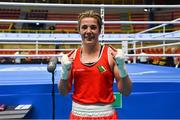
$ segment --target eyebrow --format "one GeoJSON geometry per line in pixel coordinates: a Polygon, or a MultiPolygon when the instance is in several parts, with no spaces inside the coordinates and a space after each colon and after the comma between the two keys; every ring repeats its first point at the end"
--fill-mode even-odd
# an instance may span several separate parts
{"type": "Polygon", "coordinates": [[[97,27],[97,25],[88,25],[84,24],[80,26],[87,26],[92,27],[90,26],[97,27]]]}

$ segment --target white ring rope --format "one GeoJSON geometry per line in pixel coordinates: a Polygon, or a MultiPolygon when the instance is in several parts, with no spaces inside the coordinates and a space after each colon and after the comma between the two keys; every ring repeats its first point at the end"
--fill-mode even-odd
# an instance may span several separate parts
{"type": "MultiPolygon", "coordinates": [[[[109,21],[104,21],[105,24],[180,24],[180,21],[109,21]]],[[[178,19],[179,20],[180,18],[178,19]]]]}
{"type": "Polygon", "coordinates": [[[160,34],[162,35],[153,36],[153,38],[163,37],[164,36],[172,34],[178,32],[180,32],[180,30],[175,31],[171,32],[160,34]]]}
{"type": "Polygon", "coordinates": [[[124,56],[133,57],[144,56],[149,57],[153,57],[153,56],[157,57],[161,57],[174,56],[180,56],[180,54],[127,54],[124,56]]]}
{"type": "Polygon", "coordinates": [[[175,22],[180,20],[180,18],[176,18],[178,19],[173,20],[166,24],[162,24],[148,29],[137,33],[135,34],[139,34],[151,31],[161,27],[163,27],[167,25],[175,22]]]}
{"type": "Polygon", "coordinates": [[[180,42],[178,42],[174,43],[164,44],[158,45],[148,46],[135,48],[130,48],[127,50],[135,50],[139,49],[152,48],[157,48],[167,46],[180,45],[180,42]]]}
{"type": "MultiPolygon", "coordinates": [[[[29,45],[33,44],[32,45],[38,44],[36,42],[0,42],[2,44],[14,44],[12,45],[17,44],[24,44],[22,45],[27,44],[31,44],[29,45]]],[[[43,44],[48,45],[52,44],[53,45],[58,44],[60,43],[54,42],[40,42],[39,44],[43,44]]]]}
{"type": "Polygon", "coordinates": [[[34,51],[38,50],[38,52],[43,51],[61,51],[59,52],[64,51],[70,51],[74,49],[0,49],[0,51],[34,51]]]}
{"type": "Polygon", "coordinates": [[[40,3],[26,3],[10,2],[0,2],[0,5],[7,6],[28,6],[33,7],[31,6],[38,7],[54,7],[63,8],[61,7],[68,8],[66,7],[75,8],[73,7],[78,8],[130,8],[128,9],[135,8],[180,8],[180,5],[112,5],[96,4],[56,4],[40,3]]]}
{"type": "MultiPolygon", "coordinates": [[[[11,57],[12,58],[13,57],[18,58],[33,57],[60,57],[63,55],[59,54],[40,54],[26,55],[27,54],[21,55],[7,55],[9,54],[1,55],[0,53],[0,57],[11,57]]],[[[160,57],[165,56],[180,56],[180,54],[125,54],[126,57],[132,57],[130,56],[134,57],[143,56],[148,56],[146,57],[150,56],[148,57],[153,56],[158,56],[158,57],[162,56],[160,57]]]]}
{"type": "MultiPolygon", "coordinates": [[[[180,42],[175,42],[177,43],[170,43],[158,45],[149,46],[136,48],[135,49],[139,49],[152,48],[157,48],[165,46],[169,46],[180,45],[180,42]]],[[[0,51],[30,51],[35,50],[37,49],[0,49],[0,51]]],[[[65,51],[66,49],[42,49],[43,48],[40,49],[39,47],[38,51],[65,51]]],[[[127,50],[135,50],[133,49],[135,48],[130,48],[127,50]]],[[[72,49],[68,49],[66,50],[74,50],[72,49]]]]}
{"type": "MultiPolygon", "coordinates": [[[[81,38],[40,38],[42,37],[34,38],[18,38],[10,37],[12,38],[8,37],[10,38],[0,38],[0,43],[1,41],[4,42],[12,42],[10,41],[15,42],[13,41],[19,42],[23,41],[24,42],[31,42],[29,41],[33,42],[31,41],[37,42],[35,41],[44,42],[53,42],[66,43],[73,42],[80,43],[82,42],[81,38]]],[[[180,38],[103,38],[104,42],[107,43],[115,42],[117,43],[121,41],[179,41],[180,39],[180,38]]],[[[99,40],[101,41],[102,39],[100,38],[99,40]]]]}
{"type": "MultiPolygon", "coordinates": [[[[69,7],[73,8],[121,8],[119,9],[127,8],[129,9],[138,8],[180,8],[180,5],[109,5],[99,4],[101,5],[93,4],[57,4],[37,3],[26,3],[6,2],[0,2],[1,7],[2,6],[20,6],[25,7],[23,6],[40,7],[56,7],[60,8],[64,7],[65,8],[69,7]]],[[[39,42],[57,42],[63,44],[68,44],[72,43],[72,41],[76,44],[81,44],[81,39],[79,38],[50,38],[25,38],[27,39],[21,38],[0,38],[0,42],[4,43],[7,42],[15,42],[13,41],[22,42],[35,42],[39,44],[41,43],[39,42]]],[[[104,21],[104,24],[163,24],[138,33],[137,34],[143,33],[157,28],[165,26],[168,24],[180,24],[180,18],[179,18],[172,21],[104,21]]],[[[120,41],[169,41],[179,41],[180,39],[180,38],[131,38],[113,38],[111,39],[107,38],[103,38],[104,44],[113,43],[118,44],[116,43],[121,43],[120,41]]],[[[62,23],[67,24],[72,23],[77,24],[77,21],[62,21],[42,20],[14,20],[0,19],[0,22],[7,22],[26,23],[62,23]]],[[[40,51],[53,51],[54,49],[43,49],[36,48],[35,51],[37,51],[36,54],[31,55],[10,55],[6,54],[0,55],[0,57],[56,57],[61,57],[60,53],[55,55],[53,54],[37,54],[40,51]]],[[[126,56],[180,56],[180,54],[148,54],[144,55],[140,54],[126,54],[126,56]]],[[[180,42],[176,43],[167,44],[164,46],[175,45],[180,44],[178,43],[180,42]]],[[[33,50],[31,49],[13,49],[16,50],[33,50]]],[[[59,51],[63,49],[55,49],[55,50],[55,51],[59,51]]],[[[153,47],[161,47],[162,45],[157,46],[157,45],[153,47]]],[[[136,49],[142,49],[143,47],[139,48],[136,49]]],[[[149,47],[150,46],[146,47],[149,48],[149,47]]]]}
{"type": "MultiPolygon", "coordinates": [[[[37,52],[44,51],[69,51],[74,49],[45,49],[39,48],[37,49],[0,49],[0,51],[39,51],[37,52]]],[[[180,45],[180,42],[178,42],[174,43],[165,44],[157,45],[149,46],[134,48],[130,48],[127,50],[135,50],[139,49],[152,48],[157,48],[167,46],[180,45]]]]}
{"type": "Polygon", "coordinates": [[[21,23],[59,23],[68,24],[73,23],[71,24],[76,24],[79,22],[75,21],[64,21],[50,20],[22,20],[8,19],[0,19],[0,22],[5,22],[10,23],[8,22],[21,23]]]}
{"type": "MultiPolygon", "coordinates": [[[[164,26],[167,24],[180,24],[180,21],[108,21],[104,21],[104,24],[164,24],[159,27],[164,26]]],[[[50,20],[23,20],[7,19],[0,19],[0,22],[5,22],[10,23],[8,22],[21,23],[48,23],[46,24],[51,23],[56,23],[71,24],[69,23],[73,24],[77,24],[79,22],[75,21],[66,21],[50,20]]],[[[154,27],[153,29],[155,29],[154,27]]],[[[179,20],[180,18],[178,19],[179,20]]]]}

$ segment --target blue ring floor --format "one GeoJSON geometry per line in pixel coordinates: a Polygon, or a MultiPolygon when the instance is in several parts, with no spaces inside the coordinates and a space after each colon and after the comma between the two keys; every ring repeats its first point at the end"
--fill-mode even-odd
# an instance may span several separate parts
{"type": "MultiPolygon", "coordinates": [[[[50,74],[47,70],[47,64],[15,64],[7,65],[9,64],[5,65],[0,65],[0,85],[24,85],[31,84],[50,84],[51,82],[51,72],[50,74]]],[[[178,68],[162,66],[151,65],[147,64],[127,64],[126,66],[130,77],[134,83],[141,82],[180,82],[180,69],[178,68]]],[[[60,78],[61,67],[60,63],[58,66],[57,64],[55,75],[55,83],[57,83],[60,78]]]]}

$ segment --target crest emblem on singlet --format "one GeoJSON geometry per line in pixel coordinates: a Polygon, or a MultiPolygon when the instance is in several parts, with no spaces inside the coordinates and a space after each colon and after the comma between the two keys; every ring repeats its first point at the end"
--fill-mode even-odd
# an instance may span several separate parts
{"type": "Polygon", "coordinates": [[[97,66],[98,70],[101,72],[105,72],[107,70],[103,67],[105,66],[97,66]]]}

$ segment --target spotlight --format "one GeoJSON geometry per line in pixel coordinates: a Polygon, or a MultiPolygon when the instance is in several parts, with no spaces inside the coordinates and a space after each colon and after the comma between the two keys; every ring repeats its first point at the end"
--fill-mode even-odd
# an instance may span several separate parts
{"type": "Polygon", "coordinates": [[[145,13],[146,12],[150,12],[150,9],[148,8],[144,8],[145,13]]]}

